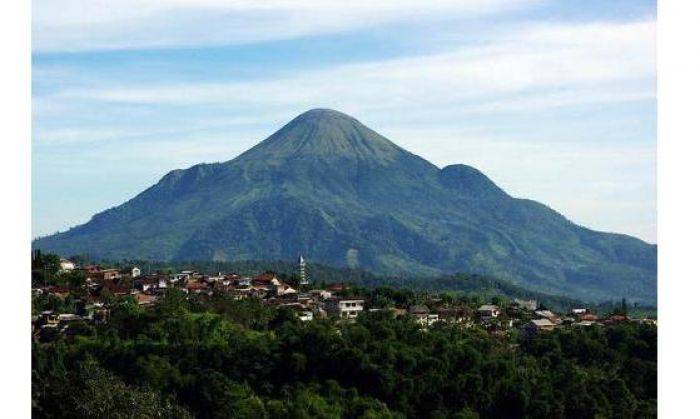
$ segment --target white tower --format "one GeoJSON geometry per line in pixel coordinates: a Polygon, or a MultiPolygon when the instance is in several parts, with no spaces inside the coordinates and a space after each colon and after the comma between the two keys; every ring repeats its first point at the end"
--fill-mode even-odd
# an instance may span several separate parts
{"type": "Polygon", "coordinates": [[[302,285],[308,285],[308,281],[306,275],[306,266],[305,261],[302,255],[300,255],[298,259],[299,271],[299,277],[300,279],[299,284],[302,285]]]}

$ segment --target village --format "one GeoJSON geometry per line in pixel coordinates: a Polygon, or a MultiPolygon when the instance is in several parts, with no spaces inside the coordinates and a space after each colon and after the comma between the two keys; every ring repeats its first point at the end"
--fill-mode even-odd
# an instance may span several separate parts
{"type": "MultiPolygon", "coordinates": [[[[385,310],[395,317],[408,317],[426,329],[443,323],[466,327],[480,327],[492,335],[505,338],[510,331],[518,331],[526,337],[564,327],[591,327],[633,322],[656,325],[656,318],[630,318],[624,313],[597,314],[585,307],[573,308],[567,313],[558,313],[539,305],[536,300],[494,298],[492,303],[475,305],[462,302],[447,301],[438,295],[428,298],[420,304],[400,304],[373,306],[348,283],[333,283],[316,287],[307,280],[305,259],[299,256],[299,281],[294,287],[283,280],[275,273],[267,272],[254,276],[244,276],[234,273],[205,274],[190,270],[173,273],[144,273],[136,266],[126,269],[106,268],[96,265],[79,266],[67,259],[60,259],[60,271],[65,272],[79,272],[84,281],[80,286],[83,292],[73,313],[57,312],[46,310],[35,314],[32,319],[33,338],[46,343],[62,336],[70,338],[81,329],[75,325],[99,325],[109,321],[111,303],[125,297],[132,297],[140,307],[147,308],[154,305],[169,290],[178,290],[191,298],[208,298],[216,294],[229,296],[234,300],[257,299],[267,306],[290,309],[303,322],[326,318],[341,322],[354,322],[362,312],[371,313],[385,310]]],[[[63,286],[47,285],[33,288],[32,295],[66,299],[71,291],[63,286]]]]}

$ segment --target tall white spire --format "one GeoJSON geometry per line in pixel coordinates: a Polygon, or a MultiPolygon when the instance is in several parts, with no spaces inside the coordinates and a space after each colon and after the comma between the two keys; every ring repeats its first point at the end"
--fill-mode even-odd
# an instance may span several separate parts
{"type": "Polygon", "coordinates": [[[304,259],[302,255],[300,254],[298,259],[299,271],[300,282],[298,283],[301,285],[307,285],[308,281],[306,277],[306,264],[304,259]]]}

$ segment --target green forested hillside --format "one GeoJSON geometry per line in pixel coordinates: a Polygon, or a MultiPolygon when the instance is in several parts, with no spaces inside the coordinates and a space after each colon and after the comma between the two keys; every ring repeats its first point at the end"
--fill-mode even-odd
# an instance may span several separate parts
{"type": "Polygon", "coordinates": [[[351,117],[335,111],[318,109],[300,115],[266,140],[236,158],[223,163],[204,164],[168,173],[160,182],[120,206],[97,214],[87,223],[66,232],[36,240],[32,246],[64,255],[83,254],[114,259],[233,261],[240,260],[294,260],[301,252],[310,260],[336,266],[358,267],[393,276],[411,277],[463,272],[496,276],[539,291],[590,300],[617,299],[654,303],[656,299],[656,246],[628,236],[593,231],[577,225],[541,203],[511,197],[475,168],[455,164],[441,169],[399,147],[351,117]]]}

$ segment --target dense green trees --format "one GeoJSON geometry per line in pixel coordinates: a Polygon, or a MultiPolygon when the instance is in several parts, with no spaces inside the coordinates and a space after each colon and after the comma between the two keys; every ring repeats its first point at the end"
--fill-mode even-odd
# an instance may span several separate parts
{"type": "MultiPolygon", "coordinates": [[[[111,417],[201,417],[206,418],[257,417],[353,417],[376,418],[407,417],[462,418],[485,417],[655,417],[656,400],[656,328],[647,325],[625,324],[619,326],[563,329],[514,344],[495,338],[479,328],[465,329],[444,324],[425,331],[409,319],[395,319],[386,311],[364,313],[356,323],[337,326],[324,319],[302,324],[290,311],[272,309],[255,300],[234,301],[222,296],[192,302],[173,291],[146,311],[128,297],[114,306],[110,323],[71,341],[33,344],[33,404],[36,417],[102,417],[109,410],[111,417]]],[[[376,297],[389,298],[390,291],[377,292],[376,297]]]]}

